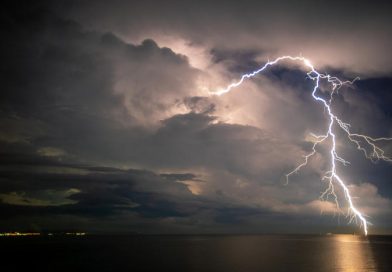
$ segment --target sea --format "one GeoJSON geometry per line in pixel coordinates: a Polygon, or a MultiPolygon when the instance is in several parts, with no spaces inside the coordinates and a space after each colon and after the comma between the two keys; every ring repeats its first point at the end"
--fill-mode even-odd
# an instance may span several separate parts
{"type": "Polygon", "coordinates": [[[182,272],[191,271],[199,272],[204,271],[228,272],[233,271],[242,272],[279,271],[337,271],[348,272],[371,271],[392,271],[392,236],[325,235],[88,235],[81,237],[48,236],[38,237],[0,237],[0,271],[158,271],[178,271],[182,272]]]}

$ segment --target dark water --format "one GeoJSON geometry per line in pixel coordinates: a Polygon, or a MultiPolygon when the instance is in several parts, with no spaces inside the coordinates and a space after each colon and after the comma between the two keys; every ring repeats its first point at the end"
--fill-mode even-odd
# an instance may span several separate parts
{"type": "Polygon", "coordinates": [[[374,271],[392,271],[392,236],[380,236],[364,237],[348,235],[315,236],[289,235],[285,236],[273,235],[262,235],[258,236],[108,236],[64,237],[38,237],[34,238],[12,237],[0,239],[0,271],[53,271],[216,271],[223,272],[238,271],[242,272],[265,271],[374,271]]]}

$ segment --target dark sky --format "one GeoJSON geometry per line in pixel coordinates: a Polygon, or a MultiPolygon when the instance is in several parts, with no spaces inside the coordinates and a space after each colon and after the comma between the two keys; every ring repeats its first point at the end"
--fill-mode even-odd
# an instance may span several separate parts
{"type": "MultiPolygon", "coordinates": [[[[274,67],[223,96],[209,96],[210,92],[221,89],[248,72],[281,55],[304,55],[319,70],[349,80],[361,76],[352,86],[343,87],[334,95],[333,109],[344,122],[350,122],[352,133],[364,133],[374,137],[392,137],[392,19],[388,5],[371,1],[358,3],[322,1],[286,1],[192,1],[20,1],[2,6],[0,27],[1,31],[0,156],[0,231],[25,230],[77,230],[101,232],[182,233],[295,233],[360,232],[360,226],[346,217],[347,203],[337,188],[342,209],[340,214],[331,198],[321,201],[320,196],[328,185],[320,179],[329,168],[328,143],[321,147],[309,163],[285,185],[285,175],[301,162],[313,145],[309,134],[325,132],[327,116],[322,107],[311,96],[312,82],[302,67],[288,63],[274,67]]],[[[340,137],[337,143],[339,154],[352,163],[348,166],[338,165],[338,171],[348,184],[354,203],[372,224],[369,233],[392,233],[392,164],[382,161],[372,163],[352,144],[340,137]]],[[[392,141],[381,141],[377,145],[385,151],[385,156],[392,157],[392,141]]]]}

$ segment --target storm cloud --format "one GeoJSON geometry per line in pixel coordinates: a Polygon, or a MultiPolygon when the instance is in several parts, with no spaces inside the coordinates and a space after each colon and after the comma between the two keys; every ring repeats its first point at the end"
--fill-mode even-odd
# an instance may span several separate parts
{"type": "MultiPolygon", "coordinates": [[[[316,66],[346,79],[360,75],[363,79],[338,91],[333,108],[343,120],[352,123],[352,130],[375,136],[392,136],[391,119],[392,61],[388,53],[391,46],[390,16],[383,5],[367,9],[347,3],[334,7],[333,3],[320,1],[280,7],[274,3],[236,2],[208,2],[168,1],[161,5],[154,1],[139,3],[115,1],[109,5],[102,1],[60,1],[56,3],[25,3],[19,6],[7,5],[2,18],[1,68],[0,119],[0,206],[3,230],[81,229],[91,231],[165,233],[292,232],[350,231],[357,226],[338,225],[336,217],[339,213],[332,199],[323,202],[318,198],[327,185],[319,179],[328,167],[327,150],[320,149],[310,163],[285,185],[285,175],[301,162],[313,145],[308,133],[321,133],[325,128],[326,113],[309,95],[312,84],[301,67],[288,63],[274,67],[223,97],[209,96],[210,92],[221,89],[245,72],[260,66],[266,60],[282,54],[304,54],[316,66]]],[[[350,167],[339,166],[355,197],[358,208],[371,217],[375,232],[391,232],[392,188],[390,184],[391,165],[383,162],[372,164],[354,147],[341,140],[338,148],[351,163],[350,167]]],[[[386,142],[382,145],[388,155],[392,153],[392,145],[386,142]]]]}

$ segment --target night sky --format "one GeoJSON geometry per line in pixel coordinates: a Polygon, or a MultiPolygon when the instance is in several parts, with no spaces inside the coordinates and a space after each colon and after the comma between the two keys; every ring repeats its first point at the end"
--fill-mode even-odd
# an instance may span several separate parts
{"type": "MultiPolygon", "coordinates": [[[[222,89],[248,72],[281,55],[304,55],[318,70],[349,80],[360,77],[353,85],[343,87],[335,95],[332,107],[344,122],[350,123],[352,132],[363,133],[373,137],[392,137],[392,19],[389,6],[371,1],[300,1],[287,4],[277,1],[146,1],[12,1],[1,8],[0,172],[0,231],[52,231],[75,230],[111,233],[294,233],[361,232],[360,226],[338,212],[332,198],[321,200],[320,195],[328,185],[320,179],[329,168],[328,144],[321,147],[306,167],[296,174],[285,185],[285,175],[301,162],[313,145],[308,133],[321,133],[325,130],[327,117],[323,109],[311,96],[312,82],[298,63],[281,64],[250,80],[226,95],[210,96],[210,92],[222,89]]],[[[369,233],[392,233],[392,164],[381,161],[373,163],[344,138],[339,138],[336,149],[351,165],[338,165],[339,172],[349,186],[355,204],[371,223],[369,233]]],[[[386,156],[392,157],[392,141],[379,142],[386,156]]],[[[347,212],[347,203],[337,188],[343,213],[347,212]]]]}

